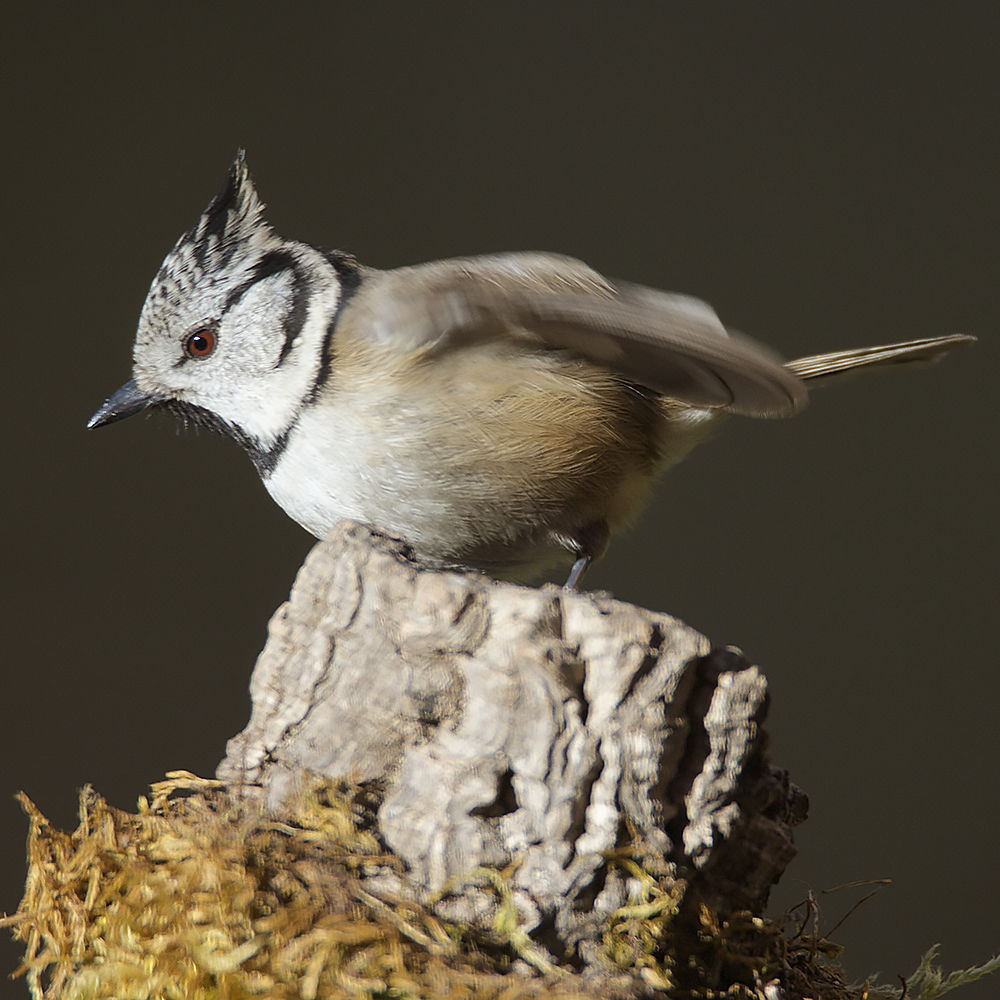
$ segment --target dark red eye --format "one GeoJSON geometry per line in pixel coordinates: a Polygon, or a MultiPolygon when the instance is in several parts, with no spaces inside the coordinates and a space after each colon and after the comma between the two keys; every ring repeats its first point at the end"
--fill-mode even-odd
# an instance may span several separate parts
{"type": "Polygon", "coordinates": [[[188,335],[184,343],[184,349],[188,356],[195,359],[203,359],[212,354],[216,346],[216,334],[211,329],[205,328],[196,331],[188,335]]]}

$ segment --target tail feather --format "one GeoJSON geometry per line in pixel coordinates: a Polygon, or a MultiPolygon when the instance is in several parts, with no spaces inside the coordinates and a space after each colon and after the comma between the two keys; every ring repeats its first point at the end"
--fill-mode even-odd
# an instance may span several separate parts
{"type": "Polygon", "coordinates": [[[937,361],[953,348],[974,343],[977,338],[961,334],[953,334],[944,336],[907,341],[894,344],[840,351],[808,356],[786,362],[784,366],[801,378],[810,381],[824,381],[859,370],[884,366],[915,363],[933,363],[937,361]]]}

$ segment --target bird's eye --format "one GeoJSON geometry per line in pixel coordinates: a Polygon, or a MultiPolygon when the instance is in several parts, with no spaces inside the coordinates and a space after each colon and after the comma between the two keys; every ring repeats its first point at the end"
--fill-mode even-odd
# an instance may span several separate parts
{"type": "Polygon", "coordinates": [[[185,353],[192,359],[203,359],[212,354],[216,347],[217,339],[214,331],[203,327],[188,335],[184,342],[185,353]]]}

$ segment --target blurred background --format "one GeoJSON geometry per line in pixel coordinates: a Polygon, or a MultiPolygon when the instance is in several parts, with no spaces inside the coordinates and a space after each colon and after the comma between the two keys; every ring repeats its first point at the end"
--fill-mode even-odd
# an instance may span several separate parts
{"type": "MultiPolygon", "coordinates": [[[[129,375],[132,333],[149,283],[165,253],[208,203],[241,145],[280,234],[355,252],[364,263],[386,267],[460,254],[535,248],[577,255],[609,275],[706,298],[728,322],[791,356],[960,330],[981,339],[935,368],[875,375],[818,391],[805,414],[787,423],[735,419],[664,480],[647,514],[589,577],[588,585],[681,617],[720,644],[738,644],[770,677],[773,756],[811,796],[811,817],[798,833],[799,855],[772,897],[777,911],[807,895],[861,878],[893,879],[836,932],[851,976],[908,974],[935,941],[949,969],[983,961],[999,948],[1000,731],[993,618],[997,601],[998,147],[1000,8],[994,3],[443,3],[431,4],[25,5],[7,16],[0,65],[3,81],[3,481],[0,909],[14,910],[21,890],[26,822],[11,796],[23,788],[58,826],[74,825],[77,788],[87,782],[125,809],[169,768],[209,775],[249,715],[247,682],[270,617],[313,541],[272,503],[237,445],[154,416],[88,434],[85,420],[129,375]]],[[[832,927],[867,889],[822,896],[824,927],[832,927]]],[[[997,995],[997,979],[964,990],[966,1000],[997,995]]],[[[4,939],[0,972],[17,966],[17,950],[4,939]]],[[[3,996],[27,996],[21,980],[0,983],[3,996]]]]}

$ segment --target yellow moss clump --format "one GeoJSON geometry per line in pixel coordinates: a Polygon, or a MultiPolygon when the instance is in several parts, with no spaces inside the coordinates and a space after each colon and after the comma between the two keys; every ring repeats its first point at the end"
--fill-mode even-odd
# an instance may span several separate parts
{"type": "Polygon", "coordinates": [[[556,967],[520,924],[510,887],[512,872],[478,868],[441,895],[475,884],[497,898],[491,930],[444,923],[426,906],[373,889],[372,876],[403,868],[374,834],[374,801],[366,789],[318,780],[303,790],[292,813],[279,822],[261,812],[252,799],[230,793],[221,783],[173,771],[132,814],[111,807],[89,787],[80,794],[80,824],[72,834],[56,830],[24,795],[20,799],[30,820],[27,886],[17,914],[3,920],[26,945],[24,962],[14,975],[24,975],[34,1000],[243,1000],[247,998],[322,1000],[438,1000],[559,1000],[666,995],[675,998],[734,998],[774,1000],[776,983],[813,983],[815,998],[851,997],[835,968],[816,964],[816,942],[791,949],[775,923],[744,912],[721,919],[673,874],[671,865],[636,842],[606,856],[607,865],[625,879],[629,900],[602,923],[585,974],[572,966],[556,967]]]}
{"type": "Polygon", "coordinates": [[[380,900],[363,888],[364,868],[397,864],[359,820],[362,810],[350,789],[319,781],[303,794],[294,815],[279,824],[262,816],[253,806],[229,795],[220,783],[173,771],[134,815],[114,808],[88,787],[80,795],[80,826],[71,834],[54,829],[25,795],[20,798],[30,820],[27,883],[18,913],[5,921],[26,944],[25,961],[15,974],[25,974],[34,1000],[154,1000],[242,1000],[246,998],[329,1000],[378,996],[499,1000],[592,996],[571,984],[507,975],[517,955],[488,959],[474,947],[462,948],[463,930],[446,925],[415,903],[380,900]]]}

